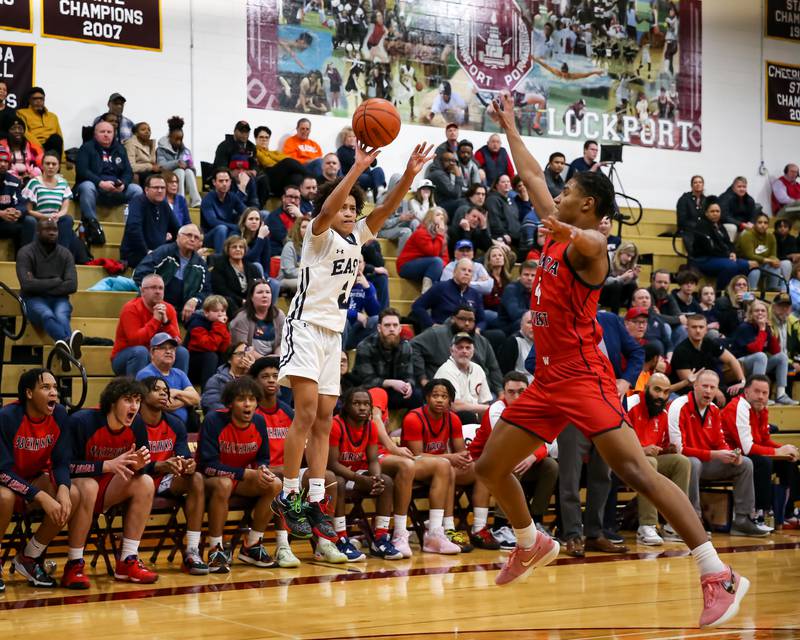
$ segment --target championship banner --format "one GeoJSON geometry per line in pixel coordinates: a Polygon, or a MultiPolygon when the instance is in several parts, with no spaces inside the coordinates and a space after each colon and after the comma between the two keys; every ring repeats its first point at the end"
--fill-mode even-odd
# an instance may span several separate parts
{"type": "Polygon", "coordinates": [[[42,0],[42,36],[115,46],[161,51],[162,47],[161,20],[161,0],[42,0]]]}
{"type": "Polygon", "coordinates": [[[0,42],[0,78],[6,82],[8,87],[8,94],[6,100],[7,105],[13,108],[20,108],[28,90],[34,85],[35,71],[35,45],[31,44],[0,42]]]}
{"type": "Polygon", "coordinates": [[[393,101],[404,121],[441,127],[453,121],[465,130],[498,131],[485,112],[490,100],[501,91],[510,91],[516,103],[517,121],[523,135],[533,135],[699,152],[702,146],[701,112],[702,50],[701,0],[596,0],[592,2],[549,2],[545,0],[396,0],[392,3],[377,2],[285,0],[247,0],[248,67],[247,101],[250,107],[350,118],[359,103],[373,96],[393,101]]]}
{"type": "Polygon", "coordinates": [[[764,22],[765,26],[765,36],[772,38],[789,40],[796,42],[800,42],[800,0],[765,0],[765,18],[764,22]]]}
{"type": "Polygon", "coordinates": [[[32,32],[32,20],[31,16],[32,10],[31,4],[33,0],[0,0],[0,29],[21,31],[28,32],[32,32]]]}
{"type": "Polygon", "coordinates": [[[776,62],[766,61],[766,119],[771,122],[795,125],[800,125],[800,66],[776,62]]]}

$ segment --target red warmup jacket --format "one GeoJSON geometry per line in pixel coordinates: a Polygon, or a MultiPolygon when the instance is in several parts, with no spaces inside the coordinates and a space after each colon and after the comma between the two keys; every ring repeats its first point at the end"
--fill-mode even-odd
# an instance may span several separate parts
{"type": "Polygon", "coordinates": [[[178,324],[176,310],[170,303],[165,302],[167,313],[168,321],[165,325],[153,317],[153,312],[146,307],[141,297],[137,297],[123,305],[117,326],[113,348],[111,354],[112,359],[122,350],[129,347],[140,346],[150,347],[150,341],[155,334],[161,332],[166,332],[181,342],[181,336],[178,324]]]}
{"type": "Polygon", "coordinates": [[[644,397],[645,391],[640,391],[626,398],[626,407],[629,420],[639,440],[642,447],[653,445],[664,448],[669,444],[667,412],[663,411],[655,417],[650,416],[644,397]]]}
{"type": "Polygon", "coordinates": [[[398,270],[405,264],[414,259],[426,257],[441,257],[444,263],[447,264],[449,260],[446,239],[444,236],[438,235],[433,238],[426,227],[420,227],[411,234],[397,259],[396,266],[398,270]]]}
{"type": "Polygon", "coordinates": [[[747,400],[741,395],[732,400],[721,412],[724,435],[729,446],[734,448],[738,448],[746,455],[774,455],[775,451],[781,445],[771,439],[769,431],[768,410],[755,411],[747,400]]]}
{"type": "Polygon", "coordinates": [[[668,406],[669,441],[676,446],[679,452],[688,457],[694,457],[704,461],[710,461],[711,450],[731,450],[724,438],[721,422],[721,413],[718,407],[712,403],[706,408],[705,415],[701,417],[693,392],[676,399],[668,406]]]}

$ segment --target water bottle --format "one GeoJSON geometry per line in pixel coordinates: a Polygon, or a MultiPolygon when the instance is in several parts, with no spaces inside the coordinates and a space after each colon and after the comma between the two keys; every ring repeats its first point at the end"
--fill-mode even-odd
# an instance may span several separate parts
{"type": "Polygon", "coordinates": [[[78,235],[80,239],[80,240],[85,241],[85,227],[83,223],[84,222],[81,222],[78,229],[78,235]]]}
{"type": "Polygon", "coordinates": [[[123,215],[123,222],[126,223],[127,221],[129,210],[129,206],[127,203],[124,208],[123,215]]]}

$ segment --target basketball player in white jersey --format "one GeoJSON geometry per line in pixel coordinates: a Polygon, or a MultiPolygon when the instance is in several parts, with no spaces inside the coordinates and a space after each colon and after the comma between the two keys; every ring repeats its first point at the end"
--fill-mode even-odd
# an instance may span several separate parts
{"type": "Polygon", "coordinates": [[[322,185],[315,203],[317,214],[304,238],[301,253],[298,289],[290,305],[282,335],[279,382],[293,389],[295,414],[285,442],[283,491],[273,502],[273,510],[281,518],[286,529],[299,538],[319,537],[336,540],[336,535],[326,511],[324,478],[327,462],[333,409],[340,392],[340,371],[341,335],[345,324],[350,292],[357,276],[362,244],[376,235],[389,216],[397,209],[418,173],[432,157],[433,144],[421,143],[414,148],[402,178],[370,215],[356,221],[364,202],[364,193],[357,184],[357,179],[372,163],[380,152],[377,148],[370,151],[359,143],[356,149],[356,160],[349,172],[342,179],[322,185]],[[304,448],[308,465],[309,485],[307,503],[301,498],[299,474],[304,448]]]}

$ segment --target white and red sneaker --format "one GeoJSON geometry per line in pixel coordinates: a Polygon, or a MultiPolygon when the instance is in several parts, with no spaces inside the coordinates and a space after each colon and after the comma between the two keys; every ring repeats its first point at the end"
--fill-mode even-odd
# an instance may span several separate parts
{"type": "Polygon", "coordinates": [[[520,577],[529,571],[540,566],[545,566],[550,563],[559,555],[560,547],[556,541],[549,536],[539,532],[536,541],[533,546],[526,548],[517,545],[513,550],[507,562],[501,569],[496,578],[495,583],[499,586],[507,584],[520,577]]]}
{"type": "Polygon", "coordinates": [[[114,578],[121,581],[128,581],[136,583],[148,584],[156,582],[159,574],[146,568],[143,562],[136,556],[130,556],[123,560],[117,560],[114,574],[114,578]]]}
{"type": "Polygon", "coordinates": [[[703,593],[704,607],[700,619],[700,627],[715,626],[723,624],[737,614],[739,610],[740,603],[748,591],[750,584],[748,579],[733,572],[730,567],[726,567],[725,571],[714,574],[706,574],[701,577],[701,585],[703,593]]]}
{"type": "Polygon", "coordinates": [[[461,553],[461,547],[448,539],[442,527],[429,531],[424,534],[423,547],[423,551],[427,553],[434,553],[448,555],[458,554],[461,553]]]}
{"type": "Polygon", "coordinates": [[[409,531],[406,529],[394,529],[393,536],[391,542],[394,547],[403,554],[403,558],[407,559],[412,557],[412,551],[409,544],[409,531]]]}

